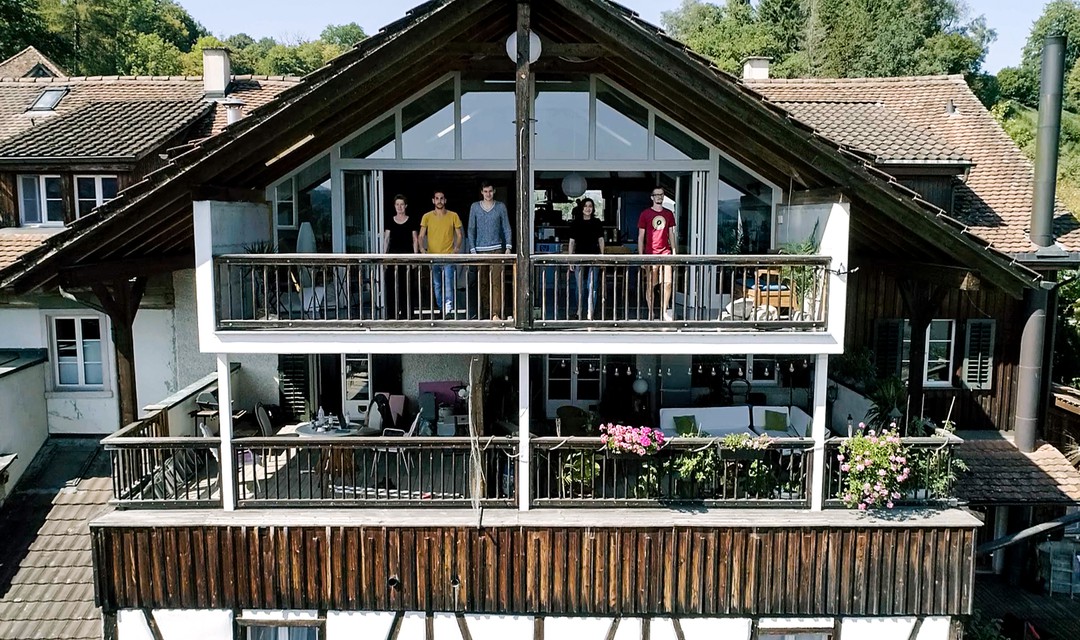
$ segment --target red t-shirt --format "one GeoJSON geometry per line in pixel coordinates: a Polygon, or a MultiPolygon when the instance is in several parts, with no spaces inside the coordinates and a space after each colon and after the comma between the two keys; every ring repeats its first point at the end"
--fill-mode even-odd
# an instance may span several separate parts
{"type": "Polygon", "coordinates": [[[638,228],[645,230],[645,242],[644,255],[667,255],[672,254],[672,248],[669,241],[669,229],[675,228],[676,222],[673,212],[665,208],[658,212],[650,207],[642,212],[639,217],[638,228]]]}

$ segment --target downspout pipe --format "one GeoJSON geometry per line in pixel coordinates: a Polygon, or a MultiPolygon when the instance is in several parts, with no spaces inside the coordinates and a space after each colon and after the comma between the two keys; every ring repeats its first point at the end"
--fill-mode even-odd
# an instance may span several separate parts
{"type": "Polygon", "coordinates": [[[1031,242],[1038,247],[1037,255],[1041,257],[1056,257],[1065,252],[1054,245],[1053,220],[1054,215],[1061,121],[1066,44],[1068,39],[1063,34],[1045,38],[1042,55],[1035,166],[1035,176],[1033,205],[1029,233],[1031,242]]]}

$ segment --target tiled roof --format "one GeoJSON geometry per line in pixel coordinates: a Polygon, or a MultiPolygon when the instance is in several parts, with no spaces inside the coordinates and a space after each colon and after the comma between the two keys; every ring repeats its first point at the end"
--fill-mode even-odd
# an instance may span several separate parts
{"type": "MultiPolygon", "coordinates": [[[[877,103],[906,124],[910,132],[929,132],[946,147],[960,153],[974,163],[965,184],[957,188],[954,215],[972,228],[973,232],[999,250],[1009,253],[1026,253],[1034,250],[1027,236],[1033,197],[1033,170],[1031,162],[1026,158],[971,91],[961,75],[889,78],[835,79],[747,80],[746,85],[785,108],[791,105],[831,103],[835,107],[798,110],[798,105],[791,109],[796,116],[823,131],[841,129],[847,116],[844,105],[863,105],[867,102],[877,103]],[[951,114],[946,111],[950,100],[956,110],[951,114]]],[[[1060,243],[1070,250],[1080,250],[1080,223],[1059,204],[1055,216],[1055,232],[1060,243]]],[[[863,116],[864,106],[857,106],[857,120],[863,116]]]]}
{"type": "Polygon", "coordinates": [[[53,76],[63,76],[67,74],[54,62],[34,47],[29,46],[0,63],[0,77],[22,78],[28,76],[39,64],[53,76]]]}
{"type": "Polygon", "coordinates": [[[14,262],[25,253],[39,246],[49,237],[62,230],[61,228],[0,228],[0,269],[14,262]]]}
{"type": "Polygon", "coordinates": [[[132,161],[155,149],[210,112],[214,106],[207,102],[177,101],[93,102],[64,115],[52,117],[0,143],[0,160],[49,158],[62,159],[84,159],[101,158],[132,161]]]}
{"type": "Polygon", "coordinates": [[[1031,453],[1020,452],[1011,441],[1002,438],[982,439],[969,439],[965,438],[964,443],[958,446],[957,453],[970,469],[958,477],[956,491],[959,498],[979,504],[1080,504],[1080,474],[1057,448],[1043,442],[1031,453]]]}
{"type": "Polygon", "coordinates": [[[5,543],[0,549],[0,637],[10,640],[76,640],[102,638],[101,611],[94,605],[92,553],[88,522],[110,509],[111,486],[107,456],[95,441],[51,439],[44,446],[15,492],[0,511],[0,537],[5,543]]]}
{"type": "MultiPolygon", "coordinates": [[[[91,77],[23,78],[0,78],[0,140],[9,137],[38,123],[44,118],[61,116],[81,108],[91,103],[133,101],[178,101],[203,102],[203,86],[201,77],[169,76],[97,76],[91,77]],[[69,92],[57,103],[54,116],[25,111],[45,89],[65,86],[69,92]]],[[[266,103],[283,90],[296,84],[299,79],[281,76],[234,76],[228,95],[244,101],[244,114],[266,103]]],[[[226,124],[224,108],[217,107],[211,133],[218,133],[226,124]]]]}
{"type": "Polygon", "coordinates": [[[878,162],[968,163],[969,159],[960,151],[951,148],[928,130],[909,123],[892,110],[879,102],[790,102],[780,104],[799,119],[814,126],[824,135],[835,141],[873,154],[878,162]]]}

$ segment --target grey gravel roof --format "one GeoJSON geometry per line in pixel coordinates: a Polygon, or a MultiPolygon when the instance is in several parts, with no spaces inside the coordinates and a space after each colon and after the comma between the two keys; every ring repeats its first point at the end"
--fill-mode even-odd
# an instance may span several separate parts
{"type": "Polygon", "coordinates": [[[211,111],[214,105],[204,102],[180,101],[93,102],[66,115],[43,118],[41,123],[0,143],[0,160],[51,158],[62,159],[86,159],[105,158],[117,160],[132,161],[163,143],[211,111]]]}

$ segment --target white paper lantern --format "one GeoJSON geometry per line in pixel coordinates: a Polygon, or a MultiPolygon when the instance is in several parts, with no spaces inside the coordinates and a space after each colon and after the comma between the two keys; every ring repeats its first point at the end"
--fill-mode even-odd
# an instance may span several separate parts
{"type": "Polygon", "coordinates": [[[644,395],[648,390],[648,384],[646,380],[639,377],[632,384],[632,388],[635,393],[639,395],[644,395]]]}
{"type": "MultiPolygon", "coordinates": [[[[541,41],[539,37],[535,32],[529,31],[529,60],[530,64],[535,63],[541,55],[541,41]]],[[[506,50],[507,54],[511,60],[516,63],[517,59],[517,32],[515,31],[506,39],[506,50]]]]}
{"type": "Polygon", "coordinates": [[[584,177],[579,174],[571,173],[563,178],[561,184],[561,188],[564,194],[570,198],[577,198],[584,194],[587,188],[587,183],[584,177]]]}

